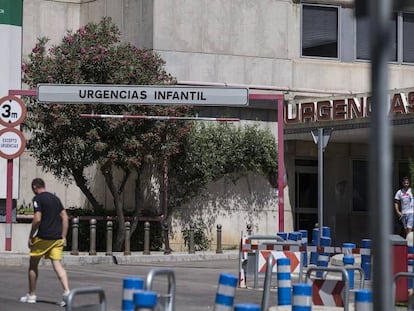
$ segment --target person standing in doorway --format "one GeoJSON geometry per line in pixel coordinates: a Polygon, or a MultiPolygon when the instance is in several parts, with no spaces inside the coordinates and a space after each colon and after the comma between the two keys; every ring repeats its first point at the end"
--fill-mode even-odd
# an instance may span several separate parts
{"type": "Polygon", "coordinates": [[[410,187],[410,182],[408,177],[404,177],[402,180],[402,188],[397,191],[394,198],[394,208],[396,213],[404,228],[406,237],[413,229],[413,219],[414,207],[413,196],[412,191],[410,187]]]}
{"type": "Polygon", "coordinates": [[[36,303],[36,287],[38,275],[38,265],[42,257],[51,260],[52,266],[63,289],[63,300],[57,304],[65,307],[69,290],[68,279],[66,271],[62,265],[61,261],[63,254],[63,249],[66,243],[66,239],[68,228],[68,216],[59,198],[46,190],[44,181],[40,178],[35,178],[32,182],[31,186],[35,195],[33,199],[34,215],[28,240],[28,246],[30,250],[30,258],[28,271],[29,291],[26,295],[20,298],[20,301],[24,303],[36,303]]]}

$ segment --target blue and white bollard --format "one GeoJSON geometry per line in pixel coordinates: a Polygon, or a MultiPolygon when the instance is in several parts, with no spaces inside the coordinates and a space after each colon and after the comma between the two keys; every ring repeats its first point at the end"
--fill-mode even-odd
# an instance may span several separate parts
{"type": "Polygon", "coordinates": [[[134,293],[134,299],[135,311],[153,311],[155,308],[157,304],[158,296],[156,292],[150,291],[146,291],[142,290],[134,293]]]}
{"type": "Polygon", "coordinates": [[[291,270],[290,272],[291,263],[289,258],[278,258],[277,261],[277,285],[278,289],[277,291],[278,305],[291,305],[291,270]]]}
{"type": "Polygon", "coordinates": [[[288,234],[288,238],[287,239],[291,241],[297,241],[301,240],[301,234],[298,232],[291,232],[288,234]]]}
{"type": "MultiPolygon", "coordinates": [[[[352,269],[353,266],[355,262],[355,259],[352,250],[356,248],[356,245],[353,243],[343,243],[342,247],[344,252],[343,257],[343,262],[344,266],[348,273],[349,279],[349,289],[354,289],[354,269],[352,269]],[[352,268],[351,269],[347,269],[347,266],[352,268]]],[[[344,281],[344,276],[343,279],[344,281]]]]}
{"type": "Polygon", "coordinates": [[[123,280],[123,292],[122,307],[122,311],[133,311],[135,310],[134,301],[134,293],[144,288],[144,280],[140,278],[132,277],[128,277],[123,280]]]}
{"type": "Polygon", "coordinates": [[[355,311],[373,311],[372,294],[371,290],[363,289],[355,291],[355,311]]]}
{"type": "Polygon", "coordinates": [[[260,311],[260,306],[256,304],[245,303],[243,304],[236,304],[234,310],[235,311],[260,311]]]}
{"type": "Polygon", "coordinates": [[[238,281],[237,277],[231,274],[227,273],[222,273],[219,277],[219,281],[218,288],[216,294],[214,311],[232,311],[236,289],[238,281]]]}
{"type": "Polygon", "coordinates": [[[325,237],[331,237],[330,227],[324,226],[322,228],[322,236],[325,237]]]}
{"type": "Polygon", "coordinates": [[[278,232],[277,235],[278,236],[282,238],[283,240],[287,240],[288,234],[285,232],[278,232]]]}
{"type": "MultiPolygon", "coordinates": [[[[320,252],[319,254],[318,252],[318,257],[317,266],[320,267],[328,267],[330,258],[330,253],[326,252],[320,252]]],[[[331,238],[329,237],[321,237],[321,247],[327,247],[331,245],[331,238]]],[[[317,270],[316,275],[318,278],[322,278],[324,274],[324,271],[318,271],[317,270]]]]}
{"type": "MultiPolygon", "coordinates": [[[[318,246],[319,233],[319,229],[317,228],[313,228],[312,233],[312,240],[311,242],[313,246],[318,246]]],[[[311,252],[310,257],[310,262],[308,263],[312,264],[317,265],[318,255],[318,253],[316,252],[311,252]]]]}
{"type": "MultiPolygon", "coordinates": [[[[306,230],[299,230],[299,231],[302,235],[301,242],[301,246],[308,246],[308,231],[306,230]]],[[[307,251],[304,252],[302,252],[303,266],[303,267],[307,267],[308,265],[308,256],[307,251]]]]}
{"type": "Polygon", "coordinates": [[[293,292],[292,311],[311,311],[312,309],[312,286],[308,284],[294,284],[293,287],[293,292]]]}
{"type": "MultiPolygon", "coordinates": [[[[363,254],[361,252],[361,268],[364,272],[364,280],[370,280],[371,278],[371,271],[372,267],[371,260],[371,255],[363,254]]],[[[361,244],[361,248],[363,249],[367,249],[371,250],[372,243],[371,239],[363,239],[361,244]]]]}

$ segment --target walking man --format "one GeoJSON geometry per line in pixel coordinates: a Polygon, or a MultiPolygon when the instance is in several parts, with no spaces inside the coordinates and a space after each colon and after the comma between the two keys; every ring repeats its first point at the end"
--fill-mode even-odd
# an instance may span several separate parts
{"type": "Polygon", "coordinates": [[[29,292],[19,300],[24,303],[36,303],[36,286],[38,275],[38,264],[43,256],[47,259],[51,260],[52,265],[57,277],[60,282],[63,289],[63,298],[59,305],[66,306],[66,299],[69,293],[69,289],[67,273],[63,267],[61,262],[68,229],[68,216],[59,198],[46,190],[44,181],[40,178],[35,178],[32,182],[31,186],[35,195],[33,199],[34,215],[30,233],[28,239],[28,246],[30,249],[30,259],[28,272],[29,288],[29,292]]]}
{"type": "Polygon", "coordinates": [[[394,198],[394,208],[396,213],[398,217],[401,221],[403,225],[405,232],[406,237],[413,229],[413,219],[414,207],[413,196],[412,191],[410,187],[410,182],[408,177],[404,177],[402,181],[402,188],[397,191],[394,198]]]}

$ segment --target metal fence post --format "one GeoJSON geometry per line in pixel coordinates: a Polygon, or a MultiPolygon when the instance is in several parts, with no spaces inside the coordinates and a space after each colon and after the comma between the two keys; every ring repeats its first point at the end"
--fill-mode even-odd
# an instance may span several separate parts
{"type": "Polygon", "coordinates": [[[190,226],[189,233],[189,254],[194,254],[195,252],[195,247],[194,243],[195,245],[194,236],[194,228],[191,224],[190,226]]]}
{"type": "Polygon", "coordinates": [[[96,223],[97,223],[96,219],[90,219],[90,246],[89,255],[96,255],[96,223]]]}
{"type": "Polygon", "coordinates": [[[113,234],[113,225],[112,221],[107,221],[106,234],[107,232],[106,239],[106,256],[112,256],[113,253],[112,252],[113,234]]]}
{"type": "Polygon", "coordinates": [[[161,222],[162,229],[164,234],[164,254],[171,254],[171,250],[169,244],[169,228],[167,220],[161,222]]]}
{"type": "Polygon", "coordinates": [[[222,253],[223,253],[222,246],[222,228],[221,224],[218,224],[217,227],[217,243],[216,252],[217,254],[222,253]]]}
{"type": "Polygon", "coordinates": [[[144,223],[144,249],[143,254],[146,255],[150,255],[150,224],[148,221],[144,223]]]}
{"type": "Polygon", "coordinates": [[[124,251],[124,255],[131,255],[130,240],[130,223],[131,222],[127,221],[125,223],[125,240],[124,245],[125,243],[124,251]]]}
{"type": "Polygon", "coordinates": [[[71,255],[79,255],[78,244],[78,238],[79,232],[78,234],[79,228],[79,219],[78,217],[74,217],[72,221],[72,246],[71,255]]]}

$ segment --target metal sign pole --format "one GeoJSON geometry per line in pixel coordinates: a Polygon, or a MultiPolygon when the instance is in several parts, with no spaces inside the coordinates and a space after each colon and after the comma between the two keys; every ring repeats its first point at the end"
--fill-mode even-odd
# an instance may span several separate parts
{"type": "Polygon", "coordinates": [[[324,129],[322,128],[318,128],[318,183],[318,226],[319,230],[318,235],[318,247],[322,246],[321,245],[321,241],[323,224],[323,172],[324,174],[323,165],[323,133],[324,129]]]}
{"type": "Polygon", "coordinates": [[[390,44],[390,29],[389,25],[391,14],[392,0],[371,0],[369,9],[371,14],[370,22],[371,44],[371,55],[372,59],[371,70],[372,101],[372,120],[370,138],[370,155],[369,178],[370,182],[369,195],[370,202],[369,207],[369,214],[371,221],[371,231],[373,243],[373,256],[374,260],[373,271],[373,310],[384,311],[394,310],[394,307],[391,294],[393,290],[391,274],[392,263],[391,256],[391,243],[390,239],[392,212],[390,205],[392,201],[390,194],[391,180],[392,148],[390,130],[390,122],[388,118],[389,103],[388,98],[388,67],[390,44]]]}
{"type": "Polygon", "coordinates": [[[12,249],[12,210],[13,200],[12,196],[13,192],[13,159],[7,159],[7,172],[6,199],[6,221],[5,244],[5,250],[7,251],[11,251],[12,249]]]}

